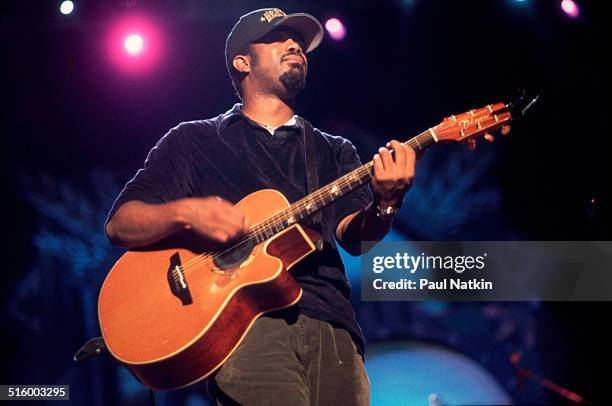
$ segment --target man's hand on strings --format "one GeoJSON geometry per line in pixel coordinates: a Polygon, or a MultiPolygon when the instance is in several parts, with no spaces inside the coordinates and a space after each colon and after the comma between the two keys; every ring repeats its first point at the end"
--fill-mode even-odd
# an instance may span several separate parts
{"type": "Polygon", "coordinates": [[[185,225],[185,228],[192,230],[201,236],[215,243],[225,243],[236,239],[246,234],[248,230],[246,219],[242,211],[231,203],[217,196],[211,196],[200,198],[185,198],[180,201],[185,225]]]}

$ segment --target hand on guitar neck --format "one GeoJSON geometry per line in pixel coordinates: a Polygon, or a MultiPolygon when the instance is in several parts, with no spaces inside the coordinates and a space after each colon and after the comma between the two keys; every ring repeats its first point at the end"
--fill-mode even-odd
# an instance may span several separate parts
{"type": "Polygon", "coordinates": [[[392,140],[374,156],[372,163],[373,168],[372,189],[374,196],[374,202],[365,208],[349,215],[340,221],[335,231],[337,240],[344,249],[352,255],[362,255],[361,241],[379,241],[389,232],[393,218],[399,209],[406,193],[410,187],[415,173],[415,152],[413,148],[396,140],[392,140]]]}
{"type": "Polygon", "coordinates": [[[374,155],[373,163],[374,175],[372,181],[372,189],[374,194],[375,202],[382,207],[397,207],[401,206],[404,196],[410,186],[415,173],[415,151],[410,147],[396,140],[393,140],[386,144],[386,148],[380,148],[378,154],[374,155]],[[393,149],[393,157],[391,152],[388,148],[393,149]]]}

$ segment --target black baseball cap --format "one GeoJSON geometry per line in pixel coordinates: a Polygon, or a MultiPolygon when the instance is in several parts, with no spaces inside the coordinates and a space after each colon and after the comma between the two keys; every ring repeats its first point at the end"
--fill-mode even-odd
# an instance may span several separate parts
{"type": "Polygon", "coordinates": [[[322,41],[324,34],[323,28],[319,21],[314,17],[308,14],[303,13],[287,14],[277,8],[266,8],[253,11],[240,17],[239,21],[233,27],[226,40],[225,53],[227,68],[230,73],[232,72],[232,62],[235,56],[239,53],[240,49],[249,44],[264,36],[278,27],[283,26],[294,28],[299,33],[303,40],[304,52],[308,53],[315,49],[322,41]]]}

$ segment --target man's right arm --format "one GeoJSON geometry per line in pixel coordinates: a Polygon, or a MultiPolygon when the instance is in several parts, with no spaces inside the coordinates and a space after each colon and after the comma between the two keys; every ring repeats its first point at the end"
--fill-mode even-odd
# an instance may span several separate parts
{"type": "Polygon", "coordinates": [[[149,245],[159,241],[182,230],[191,230],[200,236],[214,243],[224,243],[239,237],[247,232],[246,220],[242,211],[227,201],[215,196],[199,198],[185,198],[162,204],[150,204],[136,200],[125,203],[116,211],[106,226],[106,233],[113,244],[129,248],[139,247],[149,245]]]}

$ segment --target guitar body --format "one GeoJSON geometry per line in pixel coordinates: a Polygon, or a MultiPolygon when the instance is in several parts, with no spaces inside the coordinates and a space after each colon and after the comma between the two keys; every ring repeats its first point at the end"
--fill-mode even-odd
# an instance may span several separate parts
{"type": "MultiPolygon", "coordinates": [[[[98,308],[101,330],[108,349],[114,357],[129,369],[141,383],[151,388],[165,390],[186,386],[205,378],[218,368],[235,350],[259,316],[272,310],[288,307],[298,302],[303,290],[287,270],[315,249],[315,242],[320,236],[315,232],[295,224],[265,241],[246,249],[237,260],[221,263],[212,261],[189,249],[173,248],[129,251],[120,258],[109,273],[101,289],[98,308]],[[179,275],[177,268],[184,270],[179,275]]],[[[255,224],[290,206],[282,193],[267,188],[248,195],[237,204],[245,214],[249,224],[255,224]]]]}

